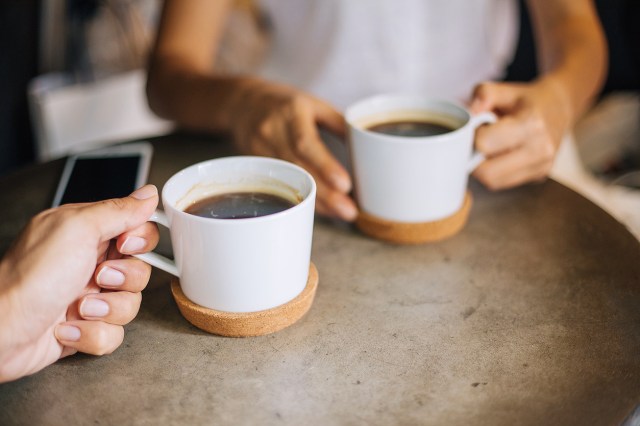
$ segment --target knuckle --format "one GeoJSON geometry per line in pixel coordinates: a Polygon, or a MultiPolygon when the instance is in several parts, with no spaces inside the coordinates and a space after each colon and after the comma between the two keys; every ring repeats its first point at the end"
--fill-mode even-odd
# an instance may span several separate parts
{"type": "Polygon", "coordinates": [[[290,99],[290,104],[291,108],[295,111],[306,108],[307,104],[307,100],[305,96],[299,93],[295,93],[297,94],[292,95],[290,99]]]}
{"type": "Polygon", "coordinates": [[[555,151],[553,143],[549,139],[539,145],[539,153],[541,158],[545,163],[549,163],[548,166],[550,169],[553,158],[555,157],[555,151]]]}
{"type": "Polygon", "coordinates": [[[122,343],[123,337],[120,336],[123,335],[123,328],[119,327],[122,331],[121,333],[112,333],[105,327],[97,327],[93,334],[93,341],[94,347],[92,353],[99,356],[109,354],[113,352],[122,343]]]}
{"type": "Polygon", "coordinates": [[[490,90],[490,85],[493,83],[488,82],[484,82],[476,85],[473,91],[474,95],[479,98],[482,98],[486,96],[490,90]]]}
{"type": "Polygon", "coordinates": [[[528,110],[525,112],[523,112],[524,118],[528,124],[528,129],[529,133],[538,135],[547,133],[547,128],[544,120],[540,113],[536,111],[532,110],[528,110]]]}
{"type": "Polygon", "coordinates": [[[292,141],[293,149],[296,154],[300,156],[306,156],[309,152],[310,149],[308,140],[302,136],[295,136],[293,140],[292,141]]]}
{"type": "Polygon", "coordinates": [[[100,201],[103,203],[107,206],[114,210],[119,210],[117,211],[125,210],[127,207],[127,200],[124,198],[113,198],[108,200],[100,201]]]}
{"type": "Polygon", "coordinates": [[[102,355],[106,354],[109,348],[109,334],[104,327],[98,327],[93,333],[93,349],[92,353],[96,355],[102,355]]]}
{"type": "Polygon", "coordinates": [[[259,137],[266,138],[270,137],[272,133],[272,128],[271,123],[269,119],[264,119],[258,124],[257,128],[257,132],[256,132],[259,137]]]}
{"type": "Polygon", "coordinates": [[[138,278],[143,286],[146,286],[149,281],[152,271],[152,266],[147,263],[142,261],[138,261],[140,262],[140,268],[138,272],[137,273],[138,278]]]}

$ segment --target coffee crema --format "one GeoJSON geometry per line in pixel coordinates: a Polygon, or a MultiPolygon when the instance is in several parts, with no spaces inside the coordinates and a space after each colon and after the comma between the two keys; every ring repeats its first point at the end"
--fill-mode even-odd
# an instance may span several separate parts
{"type": "Polygon", "coordinates": [[[387,135],[406,137],[422,137],[442,135],[448,133],[457,129],[458,128],[432,121],[410,119],[412,120],[397,120],[382,122],[371,124],[365,127],[366,130],[387,135]]]}
{"type": "Polygon", "coordinates": [[[259,217],[274,214],[289,209],[297,204],[286,198],[271,193],[255,192],[234,192],[219,194],[201,199],[193,203],[184,209],[185,212],[199,217],[221,219],[242,219],[259,217]]]}

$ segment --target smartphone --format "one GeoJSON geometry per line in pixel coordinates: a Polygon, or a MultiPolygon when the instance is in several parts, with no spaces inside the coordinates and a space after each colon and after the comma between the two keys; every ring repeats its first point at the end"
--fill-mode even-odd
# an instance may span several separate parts
{"type": "Polygon", "coordinates": [[[124,197],[145,184],[147,177],[152,154],[152,145],[146,141],[128,144],[111,146],[70,156],[67,160],[53,202],[53,208],[63,204],[74,203],[93,202],[106,199],[124,197]]]}

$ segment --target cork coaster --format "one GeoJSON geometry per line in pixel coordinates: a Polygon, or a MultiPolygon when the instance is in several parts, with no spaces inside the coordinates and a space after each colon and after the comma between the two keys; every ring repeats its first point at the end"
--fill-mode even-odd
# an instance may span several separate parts
{"type": "Polygon", "coordinates": [[[416,244],[439,241],[452,236],[458,233],[463,228],[466,223],[472,203],[472,198],[471,193],[467,191],[462,207],[454,214],[445,218],[435,221],[416,223],[411,223],[393,222],[370,215],[364,212],[360,212],[355,225],[365,234],[384,241],[399,244],[416,244]]]}
{"type": "Polygon", "coordinates": [[[308,283],[301,293],[292,300],[279,306],[266,310],[254,312],[242,313],[225,312],[207,308],[197,304],[188,299],[183,293],[178,279],[174,278],[171,283],[171,291],[181,313],[190,323],[203,330],[213,334],[230,337],[245,337],[269,334],[280,330],[298,321],[310,308],[313,302],[319,280],[318,271],[314,264],[310,263],[308,283]]]}

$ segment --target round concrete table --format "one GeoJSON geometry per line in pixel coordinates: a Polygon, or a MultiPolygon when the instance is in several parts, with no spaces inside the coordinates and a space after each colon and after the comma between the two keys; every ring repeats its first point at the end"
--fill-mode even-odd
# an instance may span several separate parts
{"type": "MultiPolygon", "coordinates": [[[[468,224],[461,234],[435,245],[393,246],[365,237],[348,224],[316,219],[312,258],[321,275],[315,304],[302,320],[281,332],[263,337],[239,339],[217,337],[198,330],[182,318],[169,292],[170,276],[156,269],[145,291],[139,316],[127,327],[124,344],[112,355],[101,357],[77,355],[63,360],[32,376],[0,386],[0,425],[79,424],[256,424],[325,425],[329,424],[538,425],[619,425],[640,401],[640,245],[624,227],[590,202],[554,181],[494,194],[473,183],[474,204],[468,224]]],[[[27,168],[0,180],[0,253],[4,253],[30,216],[50,205],[63,164],[62,160],[27,168]]],[[[175,135],[154,140],[155,151],[149,181],[161,187],[173,173],[197,161],[232,154],[223,140],[175,135]]],[[[158,249],[170,252],[166,237],[158,249]]]]}

